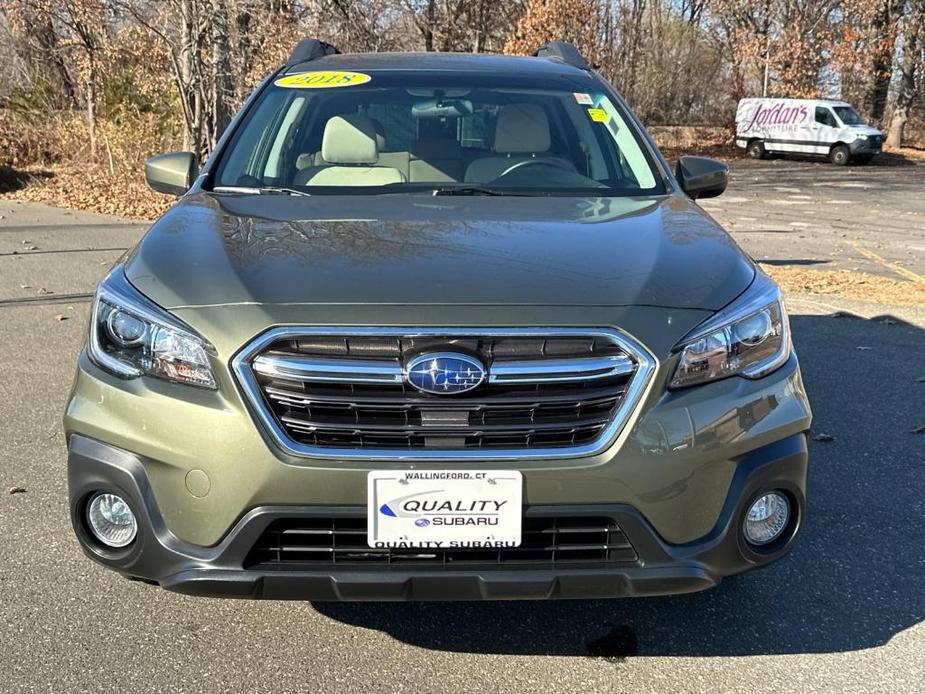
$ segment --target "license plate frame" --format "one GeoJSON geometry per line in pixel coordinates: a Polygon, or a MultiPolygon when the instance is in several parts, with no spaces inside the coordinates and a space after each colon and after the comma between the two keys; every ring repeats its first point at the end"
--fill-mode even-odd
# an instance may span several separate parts
{"type": "Polygon", "coordinates": [[[367,474],[367,543],[369,547],[379,549],[420,549],[441,550],[514,548],[521,544],[523,507],[523,475],[518,470],[376,470],[367,474]]]}

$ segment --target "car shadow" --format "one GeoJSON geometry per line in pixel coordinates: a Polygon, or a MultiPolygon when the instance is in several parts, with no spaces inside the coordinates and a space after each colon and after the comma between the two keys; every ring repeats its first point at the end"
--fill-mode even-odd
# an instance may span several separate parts
{"type": "Polygon", "coordinates": [[[604,601],[457,603],[314,603],[314,610],[334,620],[386,633],[403,642],[425,648],[467,653],[589,656],[617,661],[634,655],[721,656],[839,652],[877,647],[925,619],[925,545],[922,539],[922,519],[925,515],[921,478],[925,463],[925,435],[913,431],[925,424],[925,371],[925,331],[890,315],[868,320],[838,314],[827,316],[793,315],[793,332],[815,416],[810,447],[809,509],[801,540],[789,556],[762,570],[728,578],[716,589],[692,595],[604,601]]]}
{"type": "MultiPolygon", "coordinates": [[[[846,168],[881,167],[914,167],[920,165],[917,161],[898,152],[890,152],[884,151],[865,163],[858,162],[853,160],[848,164],[846,168]]],[[[827,157],[823,156],[794,153],[781,154],[775,153],[768,156],[764,161],[798,162],[819,164],[829,166],[833,166],[827,157]]]]}

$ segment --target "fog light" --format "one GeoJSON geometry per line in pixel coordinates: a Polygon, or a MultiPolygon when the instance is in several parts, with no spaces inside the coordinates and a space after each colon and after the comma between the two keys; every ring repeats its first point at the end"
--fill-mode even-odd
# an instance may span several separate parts
{"type": "Polygon", "coordinates": [[[790,515],[790,502],[785,494],[778,492],[768,492],[754,501],[750,507],[745,518],[743,530],[746,538],[753,545],[765,545],[779,538],[787,526],[790,515]]]}
{"type": "Polygon", "coordinates": [[[98,493],[90,501],[87,507],[87,519],[92,532],[101,543],[113,548],[121,548],[126,546],[134,540],[137,532],[137,525],[134,513],[124,499],[117,495],[106,493],[98,493]]]}

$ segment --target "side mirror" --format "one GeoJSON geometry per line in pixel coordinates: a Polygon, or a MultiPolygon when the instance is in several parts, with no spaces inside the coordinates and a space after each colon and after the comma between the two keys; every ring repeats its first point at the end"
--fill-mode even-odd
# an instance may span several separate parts
{"type": "Polygon", "coordinates": [[[728,183],[728,165],[709,158],[693,156],[682,156],[679,160],[676,167],[676,177],[680,184],[683,191],[692,199],[716,197],[724,192],[728,183]]]}
{"type": "Polygon", "coordinates": [[[180,151],[162,154],[149,158],[145,164],[145,179],[150,188],[158,192],[179,196],[184,194],[192,184],[198,173],[198,163],[197,158],[193,153],[180,151]]]}

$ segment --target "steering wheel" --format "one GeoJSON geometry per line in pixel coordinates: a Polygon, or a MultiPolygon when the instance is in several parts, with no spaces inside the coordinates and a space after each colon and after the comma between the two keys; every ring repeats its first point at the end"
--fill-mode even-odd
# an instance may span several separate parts
{"type": "Polygon", "coordinates": [[[495,180],[499,179],[517,170],[530,166],[544,165],[551,166],[565,170],[575,171],[575,167],[570,163],[558,158],[552,157],[540,157],[523,160],[512,165],[502,172],[495,180]]]}

